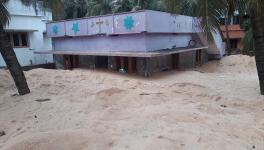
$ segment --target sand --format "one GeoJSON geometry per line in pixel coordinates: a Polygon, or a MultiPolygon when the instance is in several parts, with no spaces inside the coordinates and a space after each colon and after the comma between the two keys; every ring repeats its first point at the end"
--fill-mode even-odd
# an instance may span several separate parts
{"type": "Polygon", "coordinates": [[[179,150],[264,150],[264,97],[259,94],[259,89],[254,58],[246,56],[237,55],[224,58],[223,60],[210,62],[202,67],[186,71],[173,71],[160,74],[150,78],[145,78],[102,71],[82,70],[71,71],[38,69],[32,70],[25,73],[32,91],[29,95],[17,96],[15,87],[8,72],[0,69],[0,131],[5,131],[6,135],[0,137],[0,149],[15,150],[122,150],[179,150]]]}

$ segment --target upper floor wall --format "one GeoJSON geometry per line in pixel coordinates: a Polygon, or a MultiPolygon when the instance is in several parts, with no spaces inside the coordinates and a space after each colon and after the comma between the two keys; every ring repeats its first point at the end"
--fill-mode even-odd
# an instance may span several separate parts
{"type": "Polygon", "coordinates": [[[6,6],[11,16],[36,16],[40,17],[44,20],[47,20],[51,21],[52,19],[52,14],[50,10],[48,9],[44,9],[41,2],[37,2],[37,5],[35,9],[33,6],[34,5],[27,6],[22,4],[21,0],[9,0],[9,2],[7,2],[6,6]]]}
{"type": "Polygon", "coordinates": [[[52,20],[52,12],[47,9],[42,8],[40,2],[37,3],[36,9],[31,5],[27,6],[23,4],[22,4],[21,0],[9,0],[6,5],[7,8],[10,14],[10,18],[9,22],[10,23],[5,26],[5,30],[13,32],[16,31],[30,32],[34,32],[38,31],[42,33],[46,31],[46,24],[47,22],[52,20]]]}
{"type": "Polygon", "coordinates": [[[98,16],[78,19],[53,22],[47,24],[47,35],[50,37],[78,36],[90,36],[100,34],[105,34],[109,35],[116,34],[130,34],[146,32],[151,33],[190,33],[201,32],[198,18],[180,15],[175,15],[168,13],[156,11],[146,10],[142,11],[132,12],[115,14],[102,16],[98,16]]]}
{"type": "MultiPolygon", "coordinates": [[[[228,30],[229,38],[232,39],[243,39],[245,34],[245,30],[240,27],[242,26],[238,25],[228,25],[228,30]]],[[[223,38],[226,39],[227,39],[226,29],[225,26],[221,26],[221,31],[223,35],[223,38]]]]}

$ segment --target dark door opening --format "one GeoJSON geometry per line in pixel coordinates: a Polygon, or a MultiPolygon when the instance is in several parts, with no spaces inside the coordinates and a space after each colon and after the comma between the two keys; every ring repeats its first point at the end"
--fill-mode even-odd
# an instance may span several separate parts
{"type": "Polygon", "coordinates": [[[120,61],[120,68],[117,70],[122,71],[120,70],[127,72],[128,72],[128,58],[126,57],[119,57],[120,61]]]}
{"type": "Polygon", "coordinates": [[[201,66],[202,64],[202,50],[197,50],[196,53],[196,66],[201,66]]]}
{"type": "Polygon", "coordinates": [[[119,70],[121,67],[121,57],[115,57],[116,67],[116,71],[120,71],[119,70]]]}
{"type": "Polygon", "coordinates": [[[137,68],[136,62],[136,58],[132,57],[118,57],[114,58],[116,59],[116,65],[117,71],[122,71],[120,70],[130,73],[135,73],[137,71],[136,66],[137,68]]]}
{"type": "Polygon", "coordinates": [[[128,73],[136,73],[137,71],[137,69],[136,58],[132,57],[129,57],[128,60],[128,73]]]}
{"type": "Polygon", "coordinates": [[[66,70],[75,69],[73,68],[78,68],[79,66],[79,56],[75,55],[64,55],[64,67],[66,70]]]}
{"type": "Polygon", "coordinates": [[[172,54],[172,69],[178,69],[179,67],[179,54],[172,54]]]}
{"type": "Polygon", "coordinates": [[[95,59],[95,68],[103,69],[107,69],[108,67],[108,56],[96,56],[95,59]]]}
{"type": "Polygon", "coordinates": [[[237,45],[238,41],[237,39],[231,39],[230,42],[230,48],[233,49],[237,49],[239,47],[237,46],[238,44],[237,45]]]}

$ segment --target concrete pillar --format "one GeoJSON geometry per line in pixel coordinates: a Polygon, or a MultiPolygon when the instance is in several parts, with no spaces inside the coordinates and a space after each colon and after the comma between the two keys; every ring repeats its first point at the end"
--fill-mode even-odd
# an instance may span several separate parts
{"type": "Polygon", "coordinates": [[[133,58],[129,57],[128,60],[128,73],[133,73],[133,58]]]}
{"type": "Polygon", "coordinates": [[[121,67],[121,69],[125,69],[125,66],[124,57],[120,57],[121,67]]]}
{"type": "Polygon", "coordinates": [[[64,59],[63,55],[54,55],[54,59],[55,65],[57,69],[64,69],[64,59]]]}
{"type": "Polygon", "coordinates": [[[153,71],[152,62],[151,64],[152,59],[150,58],[145,58],[143,59],[144,69],[144,75],[145,77],[149,77],[153,75],[153,71]]]}

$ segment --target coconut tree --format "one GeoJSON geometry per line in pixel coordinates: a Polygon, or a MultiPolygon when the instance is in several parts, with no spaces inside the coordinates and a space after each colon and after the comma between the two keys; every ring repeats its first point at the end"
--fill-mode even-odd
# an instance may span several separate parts
{"type": "Polygon", "coordinates": [[[64,19],[70,19],[83,17],[85,16],[87,12],[87,8],[86,1],[84,0],[64,0],[64,19]]]}
{"type": "Polygon", "coordinates": [[[224,27],[225,26],[226,42],[226,46],[228,54],[229,55],[231,55],[231,45],[230,40],[229,29],[228,27],[230,24],[231,19],[235,10],[236,2],[236,0],[227,0],[226,3],[226,9],[224,10],[225,18],[225,23],[224,27]]]}
{"type": "MultiPolygon", "coordinates": [[[[20,95],[24,95],[30,93],[30,90],[27,83],[25,76],[21,67],[18,61],[15,53],[8,38],[8,34],[6,32],[4,28],[7,25],[10,18],[9,13],[6,7],[6,3],[10,0],[0,0],[0,51],[3,58],[8,68],[17,88],[20,95]]],[[[43,6],[50,6],[50,8],[57,8],[57,12],[58,11],[60,7],[57,7],[62,4],[62,3],[57,0],[45,0],[47,1],[43,1],[43,6]]],[[[36,0],[21,0],[23,4],[28,5],[36,3],[36,0]]],[[[35,7],[38,5],[34,5],[35,7]]]]}
{"type": "Polygon", "coordinates": [[[253,37],[251,21],[249,19],[245,19],[247,20],[244,20],[243,25],[243,29],[245,29],[245,34],[243,40],[243,54],[247,55],[254,56],[255,52],[254,40],[253,37]]]}
{"type": "Polygon", "coordinates": [[[264,1],[262,0],[250,0],[246,1],[248,11],[250,12],[250,17],[252,25],[252,30],[255,48],[255,57],[258,74],[259,78],[261,94],[264,95],[264,17],[263,13],[264,9],[264,1]]]}
{"type": "Polygon", "coordinates": [[[112,12],[124,12],[131,11],[133,7],[133,1],[131,0],[113,0],[111,4],[113,5],[111,5],[112,9],[112,12]]]}
{"type": "Polygon", "coordinates": [[[164,4],[163,0],[133,0],[133,7],[134,5],[133,9],[143,9],[158,10],[163,11],[167,10],[165,8],[165,2],[164,4]]]}
{"type": "Polygon", "coordinates": [[[88,11],[87,9],[87,14],[85,15],[89,16],[102,15],[106,14],[113,13],[112,5],[113,1],[111,0],[86,0],[87,7],[88,11]]]}
{"type": "Polygon", "coordinates": [[[160,10],[165,10],[165,6],[163,0],[86,0],[87,8],[87,16],[100,15],[119,12],[125,12],[143,9],[160,10]]]}
{"type": "Polygon", "coordinates": [[[224,14],[224,10],[226,9],[226,5],[225,0],[181,0],[163,0],[167,3],[168,7],[168,11],[174,13],[179,13],[200,18],[201,26],[202,29],[206,35],[208,39],[209,40],[213,40],[212,35],[211,33],[217,29],[220,30],[220,19],[224,14]],[[173,6],[173,5],[177,5],[178,6],[173,6]],[[172,1],[173,3],[169,2],[172,1]]]}

